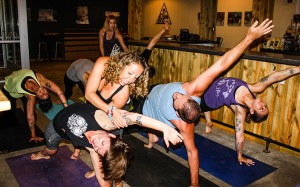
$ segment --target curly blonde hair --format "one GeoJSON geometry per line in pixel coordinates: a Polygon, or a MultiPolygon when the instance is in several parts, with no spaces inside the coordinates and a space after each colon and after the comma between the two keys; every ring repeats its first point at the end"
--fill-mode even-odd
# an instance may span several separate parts
{"type": "Polygon", "coordinates": [[[119,83],[120,81],[120,75],[125,68],[127,66],[131,64],[131,63],[140,64],[143,68],[144,70],[142,74],[136,79],[134,83],[129,85],[130,93],[131,97],[137,98],[138,97],[145,97],[148,93],[149,74],[148,71],[149,67],[144,58],[134,51],[128,51],[126,52],[122,52],[110,58],[106,64],[106,68],[105,69],[102,78],[106,79],[106,85],[109,83],[113,84],[114,83],[119,83]]]}

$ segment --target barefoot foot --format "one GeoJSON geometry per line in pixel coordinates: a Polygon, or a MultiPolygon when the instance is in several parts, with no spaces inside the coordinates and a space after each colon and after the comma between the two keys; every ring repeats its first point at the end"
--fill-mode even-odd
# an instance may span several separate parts
{"type": "Polygon", "coordinates": [[[88,171],[85,175],[85,178],[91,178],[95,176],[95,171],[93,170],[88,171]]]}
{"type": "Polygon", "coordinates": [[[78,160],[78,156],[74,154],[72,154],[70,158],[70,159],[74,160],[78,160]]]}
{"type": "Polygon", "coordinates": [[[35,160],[46,159],[50,159],[50,156],[46,156],[44,155],[40,152],[39,152],[35,154],[32,154],[31,156],[31,160],[35,160]]]}
{"type": "Polygon", "coordinates": [[[210,134],[212,131],[213,124],[210,122],[206,124],[205,132],[206,134],[210,134]]]}
{"type": "Polygon", "coordinates": [[[144,148],[145,147],[149,149],[151,149],[155,144],[156,143],[157,143],[159,139],[158,138],[157,136],[153,134],[149,134],[148,137],[149,135],[149,140],[148,144],[144,144],[144,148]]]}

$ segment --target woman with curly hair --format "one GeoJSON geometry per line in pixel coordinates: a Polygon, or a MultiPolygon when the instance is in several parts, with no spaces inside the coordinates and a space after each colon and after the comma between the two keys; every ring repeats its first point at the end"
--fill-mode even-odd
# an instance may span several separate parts
{"type": "MultiPolygon", "coordinates": [[[[85,91],[85,97],[88,102],[97,108],[105,112],[114,124],[119,128],[127,127],[125,120],[121,114],[122,108],[127,110],[130,108],[123,108],[129,100],[129,97],[145,97],[148,93],[148,83],[149,78],[147,70],[148,66],[144,58],[140,56],[137,52],[127,51],[112,57],[100,57],[97,59],[88,79],[85,91]]],[[[77,159],[80,153],[80,149],[76,149],[71,157],[73,159],[77,159]]]]}

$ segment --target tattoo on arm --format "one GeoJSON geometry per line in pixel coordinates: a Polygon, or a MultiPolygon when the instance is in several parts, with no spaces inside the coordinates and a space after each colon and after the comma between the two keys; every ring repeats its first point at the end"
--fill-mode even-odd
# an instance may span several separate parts
{"type": "Polygon", "coordinates": [[[240,154],[242,152],[243,144],[244,143],[237,142],[236,144],[236,148],[237,154],[240,154]]]}
{"type": "Polygon", "coordinates": [[[268,81],[269,77],[269,75],[265,77],[260,80],[261,83],[263,83],[267,81],[268,81]]]}
{"type": "Polygon", "coordinates": [[[114,130],[115,128],[115,126],[113,122],[110,124],[104,124],[103,127],[104,129],[109,130],[114,130]]]}
{"type": "Polygon", "coordinates": [[[292,76],[295,72],[293,69],[290,69],[289,72],[292,76]]]}
{"type": "Polygon", "coordinates": [[[240,132],[241,130],[241,126],[240,128],[241,122],[242,121],[238,118],[236,118],[235,121],[235,128],[236,132],[240,132]]]}
{"type": "Polygon", "coordinates": [[[143,126],[141,119],[142,119],[142,116],[137,116],[136,123],[137,121],[137,125],[142,126],[143,126]]]}
{"type": "Polygon", "coordinates": [[[47,88],[51,88],[51,84],[48,82],[45,83],[45,84],[47,88]]]}
{"type": "Polygon", "coordinates": [[[122,116],[125,120],[126,122],[127,127],[128,126],[132,125],[132,123],[131,119],[126,115],[130,114],[127,112],[126,113],[125,112],[123,116],[122,116]]]}

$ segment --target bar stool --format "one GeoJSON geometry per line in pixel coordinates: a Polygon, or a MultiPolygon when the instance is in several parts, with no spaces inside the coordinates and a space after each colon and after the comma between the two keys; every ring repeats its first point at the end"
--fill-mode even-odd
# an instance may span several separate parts
{"type": "Polygon", "coordinates": [[[55,58],[54,56],[55,60],[61,59],[59,60],[62,60],[64,59],[64,46],[63,42],[56,42],[55,45],[55,58]],[[58,58],[59,57],[61,58],[58,58]]]}
{"type": "Polygon", "coordinates": [[[39,42],[38,57],[38,61],[41,61],[47,59],[45,60],[49,61],[48,51],[47,47],[47,43],[45,42],[39,42]]]}
{"type": "Polygon", "coordinates": [[[222,37],[216,37],[217,45],[217,47],[221,47],[223,39],[222,37]]]}

